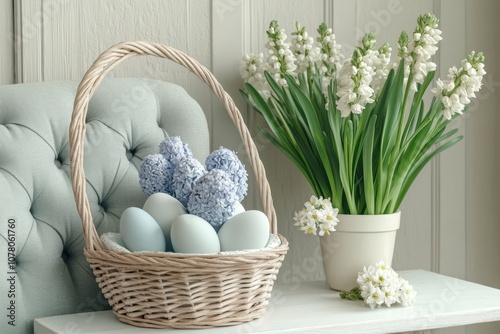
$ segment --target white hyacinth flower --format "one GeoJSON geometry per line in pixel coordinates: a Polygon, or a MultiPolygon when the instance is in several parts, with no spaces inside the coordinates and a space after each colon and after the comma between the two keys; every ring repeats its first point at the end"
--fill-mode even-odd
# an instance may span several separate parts
{"type": "Polygon", "coordinates": [[[306,27],[301,27],[299,21],[296,24],[296,31],[292,33],[293,39],[292,37],[291,49],[296,59],[297,69],[297,74],[301,73],[305,71],[309,68],[310,64],[316,62],[320,55],[320,48],[314,45],[314,38],[309,35],[305,28],[306,27]]]}
{"type": "Polygon", "coordinates": [[[416,28],[413,35],[414,41],[410,45],[410,49],[409,49],[412,60],[413,72],[415,83],[422,83],[428,73],[436,69],[436,64],[429,59],[437,52],[438,48],[436,45],[442,40],[441,33],[442,33],[438,28],[438,19],[432,14],[427,14],[419,17],[416,28]]]}
{"type": "Polygon", "coordinates": [[[378,50],[373,52],[373,61],[374,73],[372,81],[372,85],[375,96],[379,93],[383,87],[390,71],[391,67],[390,60],[391,62],[391,53],[392,49],[388,43],[384,43],[378,50]]]}
{"type": "Polygon", "coordinates": [[[280,28],[277,21],[273,20],[270,25],[269,29],[267,32],[268,39],[266,46],[268,56],[267,61],[267,66],[266,70],[272,75],[274,80],[280,85],[285,87],[287,86],[285,78],[285,74],[291,75],[292,77],[296,77],[297,73],[296,72],[297,67],[296,63],[296,59],[293,53],[290,49],[290,45],[286,42],[287,36],[285,33],[284,29],[280,28]]]}
{"type": "Polygon", "coordinates": [[[325,92],[331,80],[336,78],[338,72],[342,66],[344,60],[344,56],[341,52],[341,45],[336,41],[336,37],[332,29],[328,27],[324,22],[318,27],[317,31],[319,35],[316,40],[319,46],[319,55],[317,59],[317,65],[320,73],[323,77],[323,91],[325,92]]]}
{"type": "Polygon", "coordinates": [[[264,55],[261,53],[257,54],[246,54],[243,58],[241,62],[239,70],[242,77],[246,82],[250,83],[253,87],[257,89],[261,95],[266,96],[270,96],[269,90],[269,86],[265,78],[264,73],[265,68],[264,55]]]}
{"type": "Polygon", "coordinates": [[[369,85],[371,84],[375,73],[373,65],[373,58],[378,58],[373,49],[375,38],[374,34],[370,33],[363,37],[361,46],[355,49],[351,58],[344,62],[344,64],[339,74],[337,96],[337,108],[341,113],[341,117],[348,117],[351,113],[360,114],[364,109],[367,103],[374,103],[374,89],[369,85]]]}
{"type": "Polygon", "coordinates": [[[436,64],[430,60],[434,56],[438,49],[437,45],[442,39],[441,32],[438,28],[438,20],[434,14],[426,14],[419,17],[417,22],[417,26],[410,38],[406,32],[401,33],[398,43],[398,57],[405,60],[405,87],[408,83],[408,79],[412,78],[410,83],[410,90],[414,92],[417,90],[417,85],[423,82],[428,73],[436,70],[436,64]],[[409,76],[411,72],[412,77],[409,76]]]}
{"type": "Polygon", "coordinates": [[[432,89],[433,94],[437,97],[441,99],[443,106],[442,114],[445,119],[451,120],[454,114],[462,114],[465,108],[470,102],[470,98],[476,97],[475,93],[479,91],[482,85],[483,78],[486,73],[484,69],[484,54],[472,52],[466,59],[462,60],[460,69],[453,67],[449,69],[449,73],[446,80],[438,79],[436,82],[436,87],[432,89]]]}

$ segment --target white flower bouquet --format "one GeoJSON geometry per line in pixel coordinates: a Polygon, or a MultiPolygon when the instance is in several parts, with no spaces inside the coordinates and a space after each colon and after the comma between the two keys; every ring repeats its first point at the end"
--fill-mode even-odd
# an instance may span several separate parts
{"type": "Polygon", "coordinates": [[[270,130],[259,128],[299,169],[311,185],[316,196],[331,199],[332,204],[343,214],[384,214],[396,212],[412,183],[423,168],[433,157],[457,143],[463,137],[457,135],[457,129],[448,129],[451,121],[467,110],[467,106],[480,88],[484,74],[484,54],[473,52],[461,62],[460,68],[453,67],[446,78],[436,80],[432,92],[434,97],[428,106],[424,101],[424,94],[434,80],[436,65],[431,59],[441,38],[437,18],[430,13],[419,17],[413,35],[402,32],[398,41],[397,62],[391,63],[391,47],[386,43],[375,49],[375,35],[371,33],[365,35],[350,57],[344,57],[331,29],[322,23],[317,30],[319,36],[314,40],[298,22],[290,43],[277,21],[272,21],[267,32],[266,54],[244,55],[240,71],[246,83],[242,93],[248,103],[263,116],[270,130]]]}
{"type": "Polygon", "coordinates": [[[313,195],[308,202],[305,203],[305,208],[294,215],[295,226],[306,234],[312,234],[316,235],[318,230],[319,230],[318,234],[321,236],[328,235],[335,230],[335,227],[339,221],[337,217],[338,209],[333,207],[330,198],[324,199],[320,196],[319,198],[313,195]]]}
{"type": "Polygon", "coordinates": [[[374,265],[365,266],[358,276],[357,280],[358,286],[348,291],[340,291],[340,298],[351,300],[363,300],[372,309],[385,305],[389,307],[394,304],[400,304],[403,306],[409,306],[413,305],[417,293],[409,282],[399,276],[397,272],[383,262],[379,262],[374,265]]]}

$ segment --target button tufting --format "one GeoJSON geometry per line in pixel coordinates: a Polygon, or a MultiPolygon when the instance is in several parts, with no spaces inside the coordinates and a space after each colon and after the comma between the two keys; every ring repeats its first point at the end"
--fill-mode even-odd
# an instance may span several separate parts
{"type": "Polygon", "coordinates": [[[62,167],[62,163],[60,159],[58,158],[54,160],[54,165],[55,163],[56,167],[60,169],[62,167]]]}
{"type": "Polygon", "coordinates": [[[127,158],[129,161],[135,156],[136,150],[137,149],[131,149],[127,151],[126,154],[127,158]]]}
{"type": "Polygon", "coordinates": [[[67,249],[64,249],[61,255],[61,257],[65,263],[68,260],[69,256],[69,255],[66,250],[67,249]]]}
{"type": "Polygon", "coordinates": [[[107,207],[105,203],[103,202],[99,203],[98,204],[98,205],[100,209],[100,212],[101,210],[104,214],[107,210],[107,207]]]}

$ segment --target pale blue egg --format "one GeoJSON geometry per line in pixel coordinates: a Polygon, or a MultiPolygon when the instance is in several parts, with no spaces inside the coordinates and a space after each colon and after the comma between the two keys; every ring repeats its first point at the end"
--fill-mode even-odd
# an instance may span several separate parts
{"type": "Polygon", "coordinates": [[[249,210],[235,215],[226,221],[219,230],[218,235],[221,247],[221,251],[232,251],[264,248],[269,240],[269,221],[267,217],[263,212],[256,210],[249,210]]]}
{"type": "Polygon", "coordinates": [[[166,242],[166,251],[173,251],[170,234],[172,224],[175,218],[183,214],[187,214],[187,211],[180,201],[175,198],[174,197],[164,193],[154,193],[147,199],[143,207],[143,209],[153,217],[161,228],[163,232],[166,242]]]}
{"type": "Polygon", "coordinates": [[[173,223],[170,234],[173,247],[176,253],[201,254],[216,253],[220,252],[220,243],[216,232],[212,226],[204,219],[195,215],[189,214],[183,214],[176,218],[173,223]]]}
{"type": "Polygon", "coordinates": [[[161,228],[152,216],[142,209],[135,207],[130,207],[125,209],[120,219],[120,230],[121,238],[126,248],[133,252],[136,251],[165,251],[166,247],[166,241],[161,228]]]}

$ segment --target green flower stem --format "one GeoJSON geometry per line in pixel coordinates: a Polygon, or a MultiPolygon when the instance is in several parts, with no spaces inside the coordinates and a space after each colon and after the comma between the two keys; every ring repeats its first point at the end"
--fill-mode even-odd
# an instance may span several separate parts
{"type": "Polygon", "coordinates": [[[361,291],[359,287],[355,287],[348,291],[343,291],[345,290],[340,291],[339,295],[342,299],[353,300],[353,301],[358,300],[364,300],[364,299],[361,295],[361,291]]]}
{"type": "Polygon", "coordinates": [[[345,150],[348,154],[346,161],[346,168],[348,179],[349,184],[347,186],[349,189],[349,196],[347,198],[350,211],[353,214],[357,214],[358,210],[357,209],[355,197],[354,198],[355,192],[355,179],[354,171],[355,173],[353,158],[353,138],[354,134],[353,123],[350,119],[347,122],[347,126],[346,130],[344,134],[344,140],[345,150]]]}
{"type": "Polygon", "coordinates": [[[373,163],[373,154],[374,144],[375,128],[377,117],[376,115],[373,115],[369,124],[364,142],[363,153],[363,175],[365,180],[364,184],[365,188],[364,187],[366,202],[366,214],[375,214],[375,203],[374,199],[375,197],[373,173],[372,167],[373,163]]]}
{"type": "Polygon", "coordinates": [[[397,142],[396,146],[399,147],[401,146],[403,133],[403,129],[405,122],[405,118],[407,106],[408,99],[410,92],[414,74],[413,73],[413,66],[410,66],[410,71],[405,89],[404,97],[403,98],[403,102],[398,116],[399,118],[399,125],[398,129],[397,142]]]}
{"type": "Polygon", "coordinates": [[[431,72],[427,74],[427,75],[423,83],[417,86],[417,92],[414,96],[414,98],[403,136],[403,141],[407,141],[408,136],[413,129],[413,132],[417,124],[420,124],[421,120],[421,116],[423,115],[424,111],[423,95],[431,82],[434,78],[435,72],[431,72]]]}

